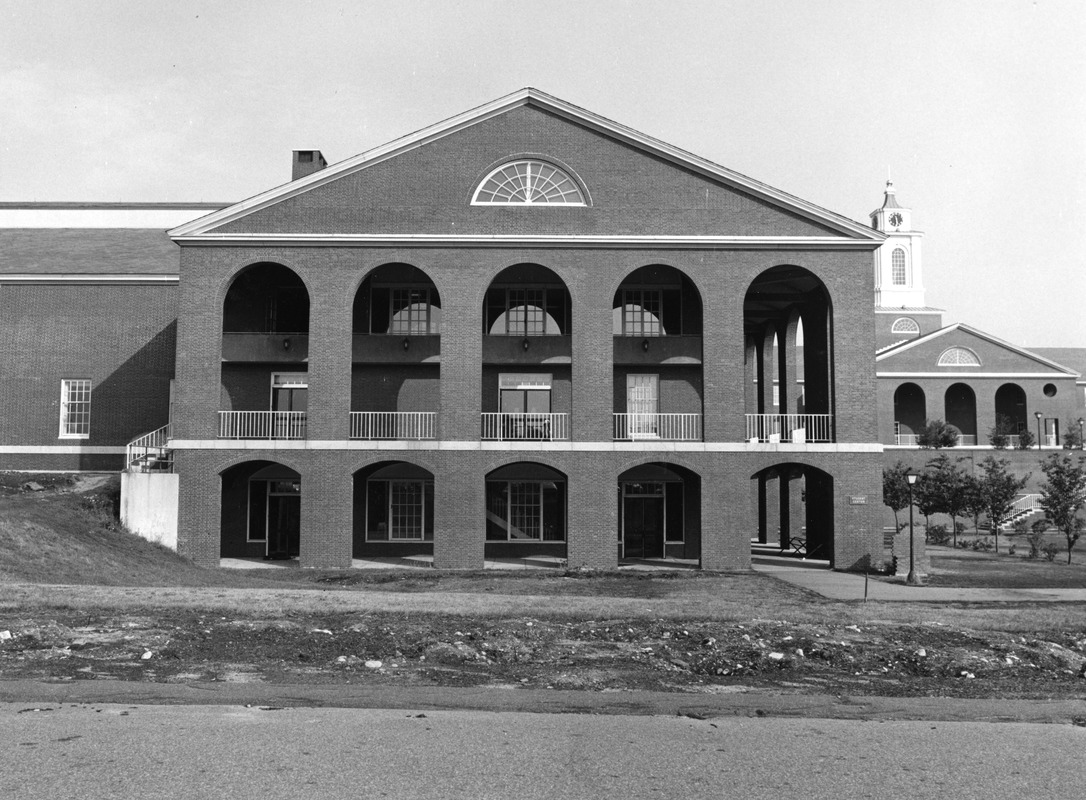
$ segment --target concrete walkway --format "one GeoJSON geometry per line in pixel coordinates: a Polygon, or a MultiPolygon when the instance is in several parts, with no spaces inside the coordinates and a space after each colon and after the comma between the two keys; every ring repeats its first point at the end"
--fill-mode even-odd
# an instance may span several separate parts
{"type": "MultiPolygon", "coordinates": [[[[1086,602],[1086,588],[1066,589],[1043,589],[922,587],[906,586],[902,577],[869,579],[867,589],[867,600],[877,601],[1009,603],[1024,602],[1086,602]]],[[[863,575],[832,571],[826,562],[799,561],[795,559],[757,556],[751,560],[754,570],[834,600],[863,600],[865,579],[863,575]]]]}

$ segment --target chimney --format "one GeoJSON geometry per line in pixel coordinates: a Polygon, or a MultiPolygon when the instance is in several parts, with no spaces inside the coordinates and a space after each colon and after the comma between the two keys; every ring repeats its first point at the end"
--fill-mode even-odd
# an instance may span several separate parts
{"type": "Polygon", "coordinates": [[[296,180],[327,167],[327,163],[323,156],[319,150],[293,150],[292,169],[292,176],[291,180],[296,180]]]}

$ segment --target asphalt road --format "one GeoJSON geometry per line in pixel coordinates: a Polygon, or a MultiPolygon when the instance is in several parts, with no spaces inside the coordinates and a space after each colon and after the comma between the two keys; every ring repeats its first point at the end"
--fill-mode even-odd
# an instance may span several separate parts
{"type": "Polygon", "coordinates": [[[1086,728],[1065,724],[893,721],[720,717],[700,720],[677,716],[613,716],[460,710],[432,711],[220,705],[182,706],[0,703],[0,798],[36,799],[219,798],[397,798],[546,799],[585,798],[931,798],[965,800],[972,798],[1077,798],[1086,795],[1086,728]]]}

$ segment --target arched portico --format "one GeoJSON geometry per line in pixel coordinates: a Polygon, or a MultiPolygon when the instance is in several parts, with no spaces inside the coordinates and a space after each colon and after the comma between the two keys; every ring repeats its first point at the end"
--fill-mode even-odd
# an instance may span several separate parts
{"type": "Polygon", "coordinates": [[[568,524],[568,482],[565,474],[551,467],[536,462],[522,461],[506,464],[491,471],[485,476],[485,517],[486,539],[484,554],[487,559],[502,559],[546,556],[556,559],[565,559],[567,554],[568,524]]]}
{"type": "Polygon", "coordinates": [[[406,461],[385,461],[366,466],[353,474],[353,542],[352,553],[354,558],[383,557],[432,556],[434,535],[434,475],[429,470],[406,461]]]}
{"type": "Polygon", "coordinates": [[[829,561],[832,568],[834,561],[834,480],[830,474],[816,467],[802,463],[784,462],[764,468],[751,476],[757,503],[758,543],[765,545],[775,545],[783,552],[798,552],[809,558],[829,561]]]}
{"type": "Polygon", "coordinates": [[[997,389],[994,400],[997,428],[1002,422],[1006,423],[1007,429],[1003,433],[1016,436],[1028,430],[1029,422],[1026,393],[1020,385],[1008,382],[997,389]]]}
{"type": "Polygon", "coordinates": [[[631,468],[618,475],[618,557],[620,562],[672,559],[698,561],[701,554],[701,480],[698,474],[687,468],[667,462],[650,462],[631,468]]]}
{"type": "Polygon", "coordinates": [[[956,428],[960,434],[959,445],[974,445],[978,443],[977,434],[976,396],[974,390],[966,383],[955,383],[946,390],[945,397],[945,412],[946,422],[956,428]]]}
{"type": "Polygon", "coordinates": [[[287,560],[297,558],[300,550],[302,481],[298,472],[278,462],[255,459],[231,466],[221,473],[220,558],[287,560]]]}
{"type": "Polygon", "coordinates": [[[894,392],[894,408],[895,444],[904,445],[917,445],[917,438],[926,423],[927,418],[925,393],[919,385],[910,382],[901,384],[894,392]]]}
{"type": "Polygon", "coordinates": [[[830,295],[821,279],[805,268],[793,265],[779,265],[764,271],[751,282],[744,299],[744,331],[752,380],[757,382],[757,391],[746,392],[747,439],[765,442],[834,442],[832,341],[833,315],[830,295]]]}

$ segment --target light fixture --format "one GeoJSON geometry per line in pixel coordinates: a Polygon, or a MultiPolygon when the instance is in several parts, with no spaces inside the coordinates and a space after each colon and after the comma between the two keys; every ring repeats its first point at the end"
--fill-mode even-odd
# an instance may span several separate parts
{"type": "Polygon", "coordinates": [[[1041,451],[1041,425],[1042,413],[1038,411],[1034,414],[1037,421],[1037,449],[1041,451]]]}
{"type": "Polygon", "coordinates": [[[525,337],[522,341],[522,348],[524,351],[528,351],[530,347],[530,341],[528,337],[525,337]]]}
{"type": "Polygon", "coordinates": [[[283,350],[288,352],[291,350],[292,344],[290,337],[285,337],[282,341],[282,346],[283,350]]]}
{"type": "Polygon", "coordinates": [[[1084,425],[1086,425],[1086,421],[1081,417],[1076,421],[1079,427],[1080,433],[1080,449],[1086,450],[1086,439],[1084,439],[1084,425]]]}
{"type": "Polygon", "coordinates": [[[410,341],[409,337],[404,337],[402,344],[403,349],[406,353],[410,348],[410,341]]]}
{"type": "Polygon", "coordinates": [[[908,487],[909,499],[909,528],[910,532],[909,545],[909,571],[906,578],[906,584],[914,586],[923,585],[915,569],[914,544],[913,499],[913,488],[920,476],[914,472],[910,472],[905,475],[908,487]]]}
{"type": "Polygon", "coordinates": [[[641,345],[644,352],[648,352],[650,348],[650,343],[648,338],[644,338],[641,345]]]}

